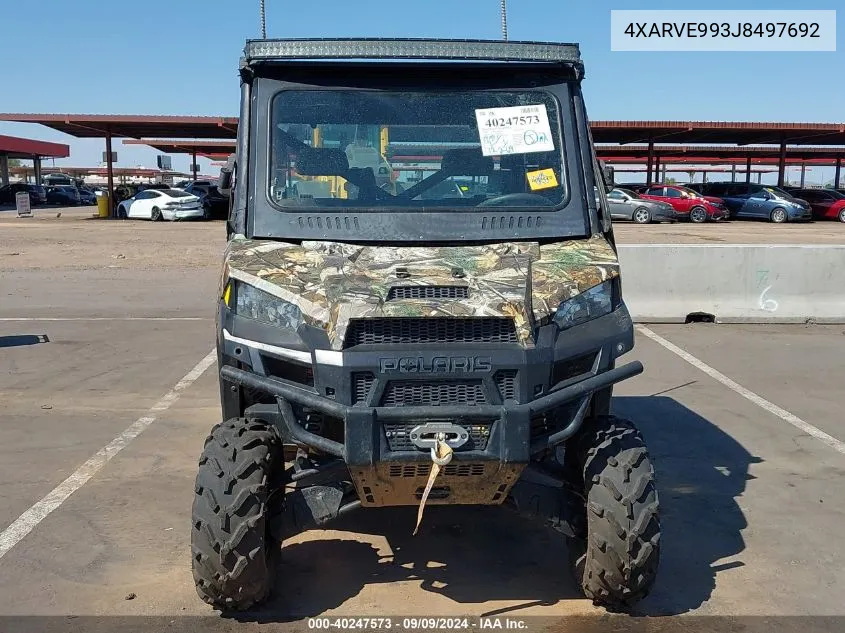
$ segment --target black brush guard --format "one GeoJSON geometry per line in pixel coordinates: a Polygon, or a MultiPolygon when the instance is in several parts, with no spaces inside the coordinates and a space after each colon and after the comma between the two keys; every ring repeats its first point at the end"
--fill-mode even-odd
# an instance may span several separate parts
{"type": "MultiPolygon", "coordinates": [[[[347,406],[272,378],[265,377],[228,365],[221,367],[220,375],[226,381],[263,392],[276,397],[279,406],[274,416],[274,407],[261,406],[261,412],[271,419],[266,421],[276,424],[283,436],[298,444],[310,447],[349,462],[355,461],[358,446],[353,446],[348,427],[359,421],[381,422],[419,420],[499,420],[505,436],[508,461],[527,462],[530,456],[559,445],[579,430],[591,396],[596,392],[642,373],[644,367],[638,360],[587,378],[574,384],[554,390],[542,397],[524,404],[453,406],[423,406],[387,407],[347,406]],[[346,442],[341,443],[307,431],[296,419],[290,404],[295,403],[333,417],[343,420],[347,427],[346,442]],[[533,416],[575,401],[579,401],[576,413],[565,427],[542,439],[531,442],[528,435],[528,421],[533,416]],[[523,425],[524,429],[509,428],[523,425]]],[[[372,463],[374,450],[366,458],[366,463],[372,463]]],[[[474,458],[486,458],[474,454],[474,458]]]]}

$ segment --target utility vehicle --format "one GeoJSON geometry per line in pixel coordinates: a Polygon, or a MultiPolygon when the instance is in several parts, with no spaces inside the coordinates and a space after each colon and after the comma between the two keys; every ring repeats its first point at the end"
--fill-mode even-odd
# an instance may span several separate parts
{"type": "Polygon", "coordinates": [[[223,422],[212,429],[199,462],[192,530],[193,574],[200,597],[222,610],[248,609],[269,597],[275,577],[284,575],[279,543],[305,529],[324,526],[349,511],[384,506],[447,504],[501,505],[546,521],[569,539],[570,565],[584,594],[598,604],[623,609],[645,596],[656,578],[660,532],[654,474],[642,436],[631,422],[611,415],[612,386],[643,371],[640,362],[619,362],[634,346],[632,321],[625,305],[606,192],[612,185],[595,155],[581,88],[584,71],[578,45],[534,42],[352,39],[348,40],[248,40],[240,67],[241,109],[237,150],[221,173],[218,189],[230,196],[229,237],[220,283],[217,340],[223,422]]]}

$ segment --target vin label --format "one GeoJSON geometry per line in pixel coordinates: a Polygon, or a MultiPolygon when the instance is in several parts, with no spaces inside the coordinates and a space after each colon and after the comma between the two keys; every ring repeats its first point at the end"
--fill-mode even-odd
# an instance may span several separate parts
{"type": "Polygon", "coordinates": [[[611,10],[611,51],[654,51],[731,52],[836,51],[836,10],[611,10]]]}

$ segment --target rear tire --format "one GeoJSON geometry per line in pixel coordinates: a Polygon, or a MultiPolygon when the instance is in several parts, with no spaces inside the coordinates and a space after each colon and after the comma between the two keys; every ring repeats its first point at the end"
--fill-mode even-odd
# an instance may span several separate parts
{"type": "Polygon", "coordinates": [[[280,558],[280,543],[271,537],[268,517],[274,513],[271,508],[281,503],[281,490],[274,501],[270,498],[274,490],[273,472],[276,467],[283,466],[281,442],[273,429],[264,422],[235,418],[214,427],[206,442],[199,464],[192,515],[192,569],[197,592],[204,601],[221,610],[245,610],[266,599],[271,593],[280,558]]]}
{"type": "Polygon", "coordinates": [[[786,211],[782,208],[776,208],[770,213],[770,218],[771,222],[776,223],[785,223],[787,220],[787,215],[786,211]]]}
{"type": "Polygon", "coordinates": [[[570,562],[575,579],[585,595],[596,604],[612,610],[624,610],[648,595],[655,581],[659,562],[660,539],[659,506],[653,469],[644,441],[632,422],[613,416],[603,416],[588,424],[580,434],[574,447],[574,465],[583,486],[585,500],[581,516],[572,521],[579,538],[569,539],[570,562]]]}
{"type": "Polygon", "coordinates": [[[705,207],[694,207],[690,212],[690,218],[691,222],[696,223],[703,223],[707,221],[707,213],[705,207]]]}
{"type": "Polygon", "coordinates": [[[632,218],[635,223],[642,224],[646,224],[651,223],[652,219],[651,214],[646,208],[640,207],[634,211],[632,218]]]}
{"type": "Polygon", "coordinates": [[[845,223],[845,209],[842,209],[839,213],[838,218],[840,222],[845,223]]]}
{"type": "Polygon", "coordinates": [[[157,207],[153,207],[151,214],[151,220],[155,222],[156,221],[161,221],[163,218],[162,214],[159,208],[157,207]]]}

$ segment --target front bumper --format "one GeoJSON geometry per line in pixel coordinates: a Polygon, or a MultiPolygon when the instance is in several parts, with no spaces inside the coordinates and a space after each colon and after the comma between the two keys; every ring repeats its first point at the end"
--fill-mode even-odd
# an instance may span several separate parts
{"type": "Polygon", "coordinates": [[[787,210],[788,219],[792,221],[809,221],[813,220],[813,216],[812,209],[796,208],[791,208],[787,210]]]}
{"type": "Polygon", "coordinates": [[[438,490],[429,503],[501,504],[531,457],[554,448],[577,432],[596,393],[608,393],[614,384],[643,372],[639,361],[615,367],[615,359],[633,347],[633,329],[627,310],[623,305],[616,312],[560,333],[554,325],[541,328],[535,348],[512,345],[494,345],[434,350],[388,348],[333,351],[318,345],[306,345],[298,336],[237,316],[222,308],[218,344],[222,395],[241,389],[270,396],[263,404],[250,405],[244,415],[274,424],[287,441],[345,461],[363,506],[417,504],[431,468],[430,450],[425,448],[421,437],[434,425],[446,425],[467,437],[437,480],[438,490]],[[391,385],[409,385],[422,389],[436,379],[437,384],[456,385],[476,381],[487,402],[467,404],[446,403],[402,406],[389,398],[391,385]],[[314,383],[306,386],[280,376],[279,361],[311,369],[314,383]],[[370,372],[373,381],[365,397],[352,386],[360,372],[370,372]],[[517,374],[503,398],[497,379],[504,370],[517,374]],[[260,342],[270,340],[271,333],[277,334],[276,344],[260,342]],[[339,432],[325,432],[332,424],[339,432]],[[559,368],[577,367],[567,373],[559,368]]]}
{"type": "Polygon", "coordinates": [[[657,221],[677,221],[687,217],[682,214],[678,213],[675,209],[670,207],[669,209],[657,208],[652,213],[652,218],[657,221]]]}

